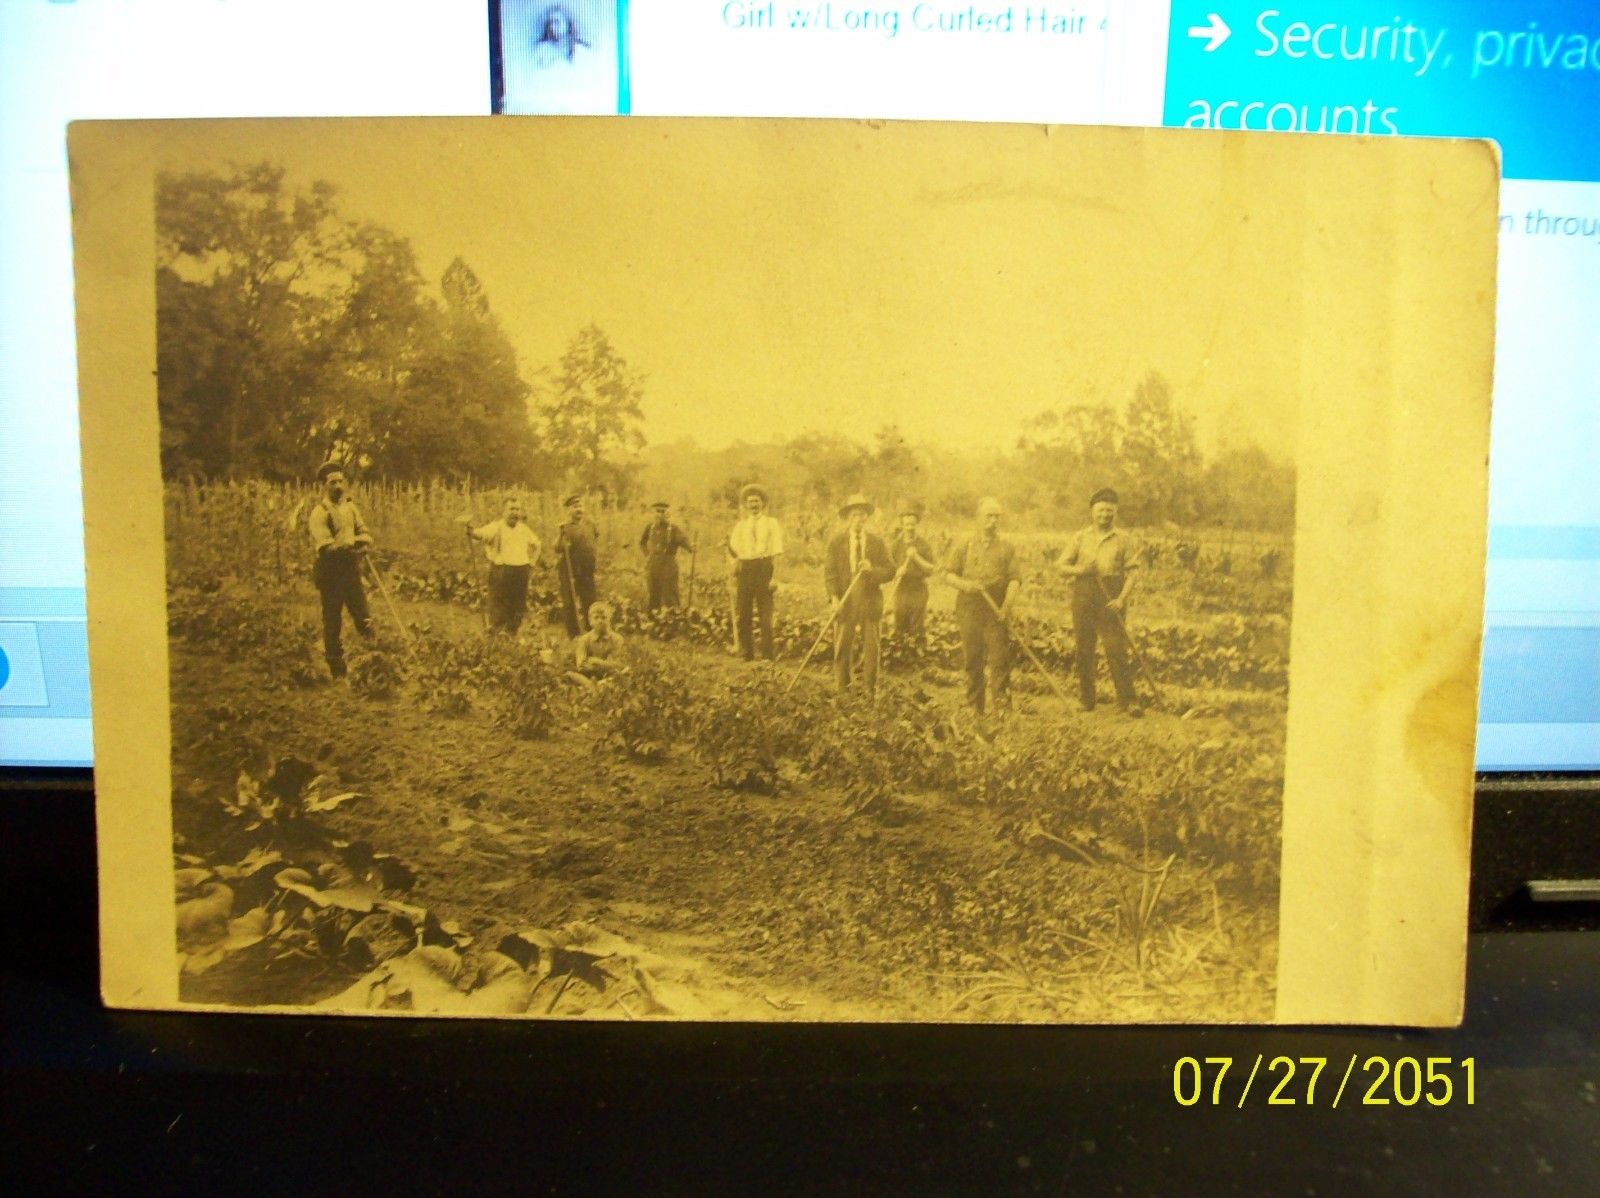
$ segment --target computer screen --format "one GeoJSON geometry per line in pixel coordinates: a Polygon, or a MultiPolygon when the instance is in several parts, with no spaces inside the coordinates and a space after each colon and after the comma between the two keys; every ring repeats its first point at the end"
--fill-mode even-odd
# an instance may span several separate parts
{"type": "Polygon", "coordinates": [[[90,748],[64,122],[78,117],[522,113],[844,117],[1112,124],[1372,136],[1479,136],[1499,142],[1504,164],[1489,544],[1478,762],[1482,770],[1600,769],[1600,493],[1590,470],[1600,444],[1600,121],[1600,15],[1588,3],[1521,0],[1305,3],[928,3],[749,0],[503,0],[483,6],[420,0],[76,0],[17,0],[0,7],[0,88],[4,88],[0,318],[0,760],[7,764],[89,764],[90,748]]]}
{"type": "Polygon", "coordinates": [[[0,643],[0,765],[87,766],[92,761],[77,410],[70,210],[65,129],[71,119],[202,116],[480,114],[489,111],[489,26],[482,6],[433,0],[6,0],[0,7],[0,336],[0,643]]]}

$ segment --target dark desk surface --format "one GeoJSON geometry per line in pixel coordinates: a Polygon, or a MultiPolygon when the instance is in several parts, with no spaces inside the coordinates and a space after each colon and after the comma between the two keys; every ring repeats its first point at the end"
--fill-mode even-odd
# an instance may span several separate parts
{"type": "Polygon", "coordinates": [[[85,802],[63,806],[13,805],[0,824],[0,881],[8,900],[6,948],[0,968],[0,1168],[14,1193],[157,1188],[188,1193],[589,1192],[1129,1193],[1600,1193],[1600,933],[1495,931],[1471,940],[1468,1019],[1458,1031],[729,1026],[536,1024],[147,1014],[103,1011],[96,998],[92,825],[85,802]],[[1352,1090],[1335,1110],[1324,1087],[1315,1106],[1268,1106],[1258,1089],[1241,1110],[1233,1105],[1180,1107],[1172,1097],[1175,1059],[1232,1055],[1246,1071],[1257,1054],[1330,1057],[1330,1070],[1357,1056],[1475,1058],[1475,1105],[1362,1106],[1352,1090]]]}

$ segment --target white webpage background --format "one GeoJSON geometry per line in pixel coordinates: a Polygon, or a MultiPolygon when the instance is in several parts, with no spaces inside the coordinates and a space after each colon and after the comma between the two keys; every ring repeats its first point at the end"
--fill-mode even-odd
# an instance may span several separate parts
{"type": "Polygon", "coordinates": [[[771,4],[706,0],[629,5],[632,113],[646,115],[789,116],[1161,125],[1168,27],[1168,5],[1124,0],[1070,4],[1020,3],[989,8],[961,4],[782,2],[771,4]],[[1011,31],[938,32],[938,17],[953,21],[972,11],[1012,13],[1011,31]],[[1050,33],[1048,23],[1023,27],[1028,12],[1082,21],[1082,33],[1050,33]],[[773,14],[771,26],[749,24],[760,12],[773,14]],[[892,12],[897,32],[886,32],[892,12]]]}
{"type": "Polygon", "coordinates": [[[84,578],[69,201],[65,141],[66,122],[85,118],[487,114],[490,100],[487,16],[483,4],[456,0],[0,0],[0,213],[0,526],[0,587],[82,587],[84,578]]]}

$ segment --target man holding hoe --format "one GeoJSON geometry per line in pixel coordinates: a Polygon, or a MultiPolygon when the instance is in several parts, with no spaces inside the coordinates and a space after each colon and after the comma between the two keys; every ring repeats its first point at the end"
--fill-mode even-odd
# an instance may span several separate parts
{"type": "Polygon", "coordinates": [[[1138,719],[1143,713],[1133,687],[1129,656],[1129,641],[1124,621],[1127,602],[1133,592],[1139,558],[1131,538],[1115,525],[1120,497],[1109,487],[1097,490],[1090,499],[1090,524],[1076,533],[1057,560],[1057,566],[1072,579],[1072,609],[1080,703],[1085,712],[1094,710],[1095,702],[1096,640],[1103,641],[1118,703],[1127,715],[1138,719]]]}
{"type": "Polygon", "coordinates": [[[862,494],[852,495],[839,509],[846,526],[831,539],[825,554],[824,576],[829,596],[837,606],[835,652],[835,673],[839,691],[848,690],[852,679],[853,656],[858,639],[862,650],[862,683],[870,695],[875,689],[880,656],[880,628],[884,603],[881,587],[896,575],[883,539],[865,528],[875,506],[862,494]]]}
{"type": "Polygon", "coordinates": [[[343,678],[347,672],[342,649],[342,613],[347,608],[358,633],[370,642],[374,633],[361,576],[361,555],[370,547],[373,539],[353,501],[347,494],[347,478],[341,462],[327,460],[316,474],[323,487],[323,497],[312,507],[309,518],[309,530],[315,555],[313,579],[320,594],[325,658],[333,678],[343,678]]]}
{"type": "Polygon", "coordinates": [[[967,682],[966,701],[982,716],[991,697],[999,710],[1009,708],[1010,639],[1006,621],[1022,582],[1016,545],[999,534],[1003,511],[998,499],[984,498],[977,507],[977,531],[953,545],[942,566],[944,579],[957,590],[955,616],[960,633],[967,682]]]}

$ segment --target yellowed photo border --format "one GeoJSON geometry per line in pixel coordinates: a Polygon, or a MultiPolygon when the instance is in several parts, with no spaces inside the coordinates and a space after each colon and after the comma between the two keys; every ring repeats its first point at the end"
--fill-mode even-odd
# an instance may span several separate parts
{"type": "MultiPolygon", "coordinates": [[[[451,119],[402,121],[77,123],[70,131],[99,858],[103,998],[113,1006],[176,1008],[167,633],[156,372],[154,178],[173,153],[213,144],[220,162],[303,138],[333,138],[356,153],[387,153],[463,174],[463,197],[474,173],[523,169],[603,142],[649,180],[664,155],[711,175],[746,157],[787,152],[855,155],[882,191],[919,186],[916,162],[933,148],[959,162],[975,186],[1025,190],[1050,177],[1112,205],[1127,179],[1160,179],[1173,205],[1213,205],[1219,228],[1239,218],[1254,187],[1292,198],[1303,250],[1284,270],[1302,320],[1295,563],[1276,1021],[1451,1026],[1462,1016],[1477,680],[1482,620],[1499,166],[1492,143],[1129,129],[757,121],[451,119]],[[1233,192],[1219,195],[1190,185],[1221,162],[1233,192]]],[[[1265,279],[1220,279],[1218,289],[1264,285],[1265,279]]]]}

